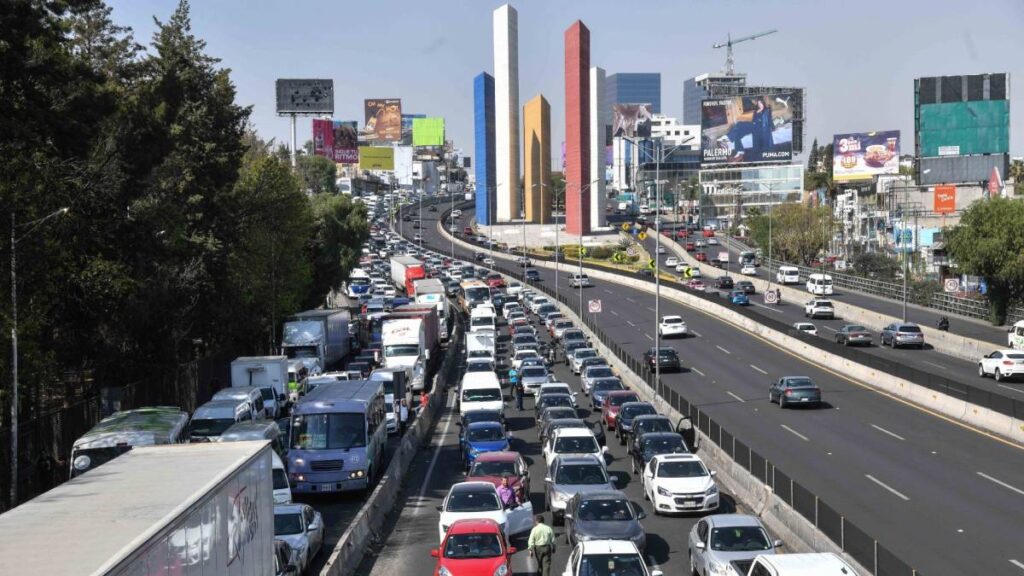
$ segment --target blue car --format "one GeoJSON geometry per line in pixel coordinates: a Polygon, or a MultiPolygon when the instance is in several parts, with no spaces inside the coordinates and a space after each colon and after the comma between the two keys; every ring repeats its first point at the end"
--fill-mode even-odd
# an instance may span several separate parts
{"type": "Polygon", "coordinates": [[[510,444],[504,428],[500,423],[491,421],[471,422],[462,435],[462,455],[464,467],[468,469],[473,463],[478,455],[487,452],[510,450],[510,444]]]}
{"type": "Polygon", "coordinates": [[[616,377],[597,378],[592,384],[591,391],[591,407],[599,411],[604,401],[605,396],[610,392],[618,390],[626,390],[620,379],[616,377]]]}
{"type": "Polygon", "coordinates": [[[745,306],[749,305],[749,299],[747,295],[744,291],[732,291],[729,296],[731,303],[737,305],[741,305],[745,306]]]}

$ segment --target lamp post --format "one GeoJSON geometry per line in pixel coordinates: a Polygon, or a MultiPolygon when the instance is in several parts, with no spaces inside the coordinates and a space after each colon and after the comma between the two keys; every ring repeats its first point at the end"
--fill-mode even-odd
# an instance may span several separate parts
{"type": "MultiPolygon", "coordinates": [[[[579,280],[578,284],[579,304],[579,313],[581,320],[583,317],[583,310],[582,306],[583,302],[583,286],[582,282],[583,268],[583,264],[582,260],[583,254],[583,234],[581,233],[578,239],[578,270],[579,280]]],[[[581,187],[579,191],[582,200],[582,195],[588,191],[590,187],[602,181],[602,179],[596,179],[581,187]]],[[[557,277],[557,269],[556,271],[556,279],[557,277]]]]}
{"type": "Polygon", "coordinates": [[[18,329],[16,247],[18,243],[29,235],[41,225],[50,219],[67,213],[70,208],[64,207],[36,220],[23,224],[23,226],[31,226],[20,238],[16,236],[18,226],[14,212],[10,213],[11,283],[11,301],[12,317],[11,333],[12,355],[11,361],[12,373],[11,414],[11,471],[10,504],[12,508],[17,505],[18,471],[18,408],[19,404],[18,389],[18,342],[17,335],[18,329]]]}

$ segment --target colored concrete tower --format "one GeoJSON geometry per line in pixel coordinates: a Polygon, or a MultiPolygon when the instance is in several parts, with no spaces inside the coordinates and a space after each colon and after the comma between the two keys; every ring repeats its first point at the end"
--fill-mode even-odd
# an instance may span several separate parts
{"type": "Polygon", "coordinates": [[[519,192],[520,177],[519,160],[519,96],[518,73],[518,12],[509,4],[504,4],[493,12],[494,77],[495,81],[495,136],[497,200],[496,218],[499,223],[519,218],[521,207],[519,192]]]}
{"type": "Polygon", "coordinates": [[[566,232],[576,235],[584,235],[590,232],[590,212],[591,208],[589,184],[591,180],[589,149],[590,145],[590,88],[589,83],[590,41],[589,29],[580,21],[576,21],[564,32],[565,101],[566,175],[566,232]]]}
{"type": "Polygon", "coordinates": [[[552,222],[552,212],[550,121],[550,105],[542,95],[537,95],[523,106],[524,138],[524,179],[525,217],[529,222],[543,224],[552,222]]]}
{"type": "Polygon", "coordinates": [[[605,104],[604,100],[605,84],[605,70],[599,67],[591,67],[590,71],[589,102],[590,109],[589,126],[589,136],[590,148],[589,153],[590,181],[594,182],[590,188],[590,229],[600,228],[606,226],[606,214],[604,207],[607,202],[605,184],[605,125],[609,123],[605,117],[605,104]]]}
{"type": "Polygon", "coordinates": [[[475,133],[476,221],[480,224],[489,226],[495,222],[496,202],[495,175],[495,108],[494,77],[484,72],[474,77],[474,129],[475,133]]]}

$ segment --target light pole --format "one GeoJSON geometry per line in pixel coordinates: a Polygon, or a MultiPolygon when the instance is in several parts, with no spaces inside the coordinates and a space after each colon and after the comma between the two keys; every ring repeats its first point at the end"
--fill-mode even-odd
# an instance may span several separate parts
{"type": "Polygon", "coordinates": [[[770,182],[768,185],[769,192],[768,205],[769,231],[768,262],[768,282],[767,286],[769,291],[771,290],[772,278],[772,238],[773,216],[773,189],[774,183],[770,182]]]}
{"type": "MultiPolygon", "coordinates": [[[[583,256],[583,234],[581,233],[578,240],[578,276],[579,312],[581,320],[583,317],[583,310],[582,306],[583,302],[583,285],[582,281],[583,273],[583,264],[582,260],[583,256]]],[[[580,196],[580,200],[582,203],[582,196],[594,185],[602,181],[602,179],[595,179],[586,185],[582,186],[579,192],[580,196]]],[[[557,277],[557,265],[556,267],[556,279],[557,277]]]]}
{"type": "Polygon", "coordinates": [[[17,337],[18,325],[17,295],[16,248],[18,243],[49,219],[66,214],[70,208],[64,207],[36,220],[23,224],[23,226],[31,226],[20,238],[16,236],[17,227],[15,212],[10,213],[11,283],[11,297],[12,319],[11,332],[12,354],[11,364],[12,368],[11,418],[11,471],[10,504],[11,508],[17,505],[18,471],[18,408],[19,404],[18,389],[18,341],[17,337]]]}

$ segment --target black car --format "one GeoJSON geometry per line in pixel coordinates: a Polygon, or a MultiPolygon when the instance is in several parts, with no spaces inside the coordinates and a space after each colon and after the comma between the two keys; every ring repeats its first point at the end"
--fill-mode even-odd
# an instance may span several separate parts
{"type": "Polygon", "coordinates": [[[655,359],[657,355],[657,365],[663,371],[680,371],[682,367],[681,362],[677,353],[674,349],[666,347],[658,348],[656,356],[656,349],[652,347],[644,353],[643,361],[646,367],[651,371],[655,371],[655,359]]]}
{"type": "Polygon", "coordinates": [[[615,417],[615,435],[619,440],[620,445],[626,445],[628,437],[632,430],[633,419],[642,415],[653,415],[657,414],[656,409],[650,403],[644,402],[626,402],[620,408],[615,417]]]}
{"type": "Polygon", "coordinates": [[[560,406],[553,406],[547,408],[540,412],[537,419],[538,423],[538,428],[542,429],[548,422],[561,419],[580,418],[575,408],[560,406]]]}
{"type": "Polygon", "coordinates": [[[682,435],[676,432],[650,432],[636,439],[636,446],[631,455],[631,466],[633,474],[639,474],[653,457],[662,454],[677,453],[681,454],[690,453],[682,435]]]}
{"type": "Polygon", "coordinates": [[[504,421],[501,416],[501,412],[497,410],[491,410],[479,409],[465,412],[461,414],[460,421],[456,424],[460,429],[459,435],[461,443],[463,431],[467,429],[470,424],[476,422],[501,422],[504,426],[504,421]]]}
{"type": "Polygon", "coordinates": [[[437,212],[438,210],[436,206],[432,205],[429,209],[430,212],[437,212]]]}
{"type": "Polygon", "coordinates": [[[751,281],[742,280],[735,283],[735,288],[741,290],[748,295],[756,293],[756,289],[754,285],[751,281]]]}
{"type": "Polygon", "coordinates": [[[474,260],[480,262],[478,261],[482,261],[487,257],[485,253],[481,252],[475,252],[474,255],[474,260]]]}
{"type": "Polygon", "coordinates": [[[658,414],[641,415],[634,418],[632,429],[632,436],[627,450],[631,454],[640,446],[639,442],[645,434],[664,432],[675,432],[670,419],[666,416],[658,414]]]}
{"type": "Polygon", "coordinates": [[[535,413],[538,419],[541,413],[547,409],[559,407],[569,408],[575,411],[572,397],[568,394],[552,393],[546,393],[535,403],[535,413]]]}
{"type": "Polygon", "coordinates": [[[716,279],[715,284],[716,288],[721,289],[727,290],[731,290],[734,286],[734,280],[729,276],[721,276],[716,279]]]}
{"type": "Polygon", "coordinates": [[[653,277],[653,272],[651,269],[647,268],[642,268],[636,271],[637,275],[641,277],[653,277]]]}
{"type": "Polygon", "coordinates": [[[567,502],[565,513],[566,537],[570,545],[575,546],[579,541],[599,539],[626,540],[632,541],[640,552],[644,553],[646,545],[644,529],[639,520],[645,518],[645,514],[639,505],[629,500],[620,490],[579,492],[567,502]]]}
{"type": "Polygon", "coordinates": [[[526,281],[535,281],[533,282],[541,281],[541,277],[537,269],[526,269],[525,276],[526,281]]]}
{"type": "Polygon", "coordinates": [[[542,443],[556,430],[566,428],[591,429],[590,427],[584,420],[577,418],[562,418],[548,421],[540,428],[539,436],[542,443]]]}
{"type": "Polygon", "coordinates": [[[456,280],[448,281],[445,287],[446,295],[450,297],[456,296],[460,288],[460,282],[456,280]]]}

